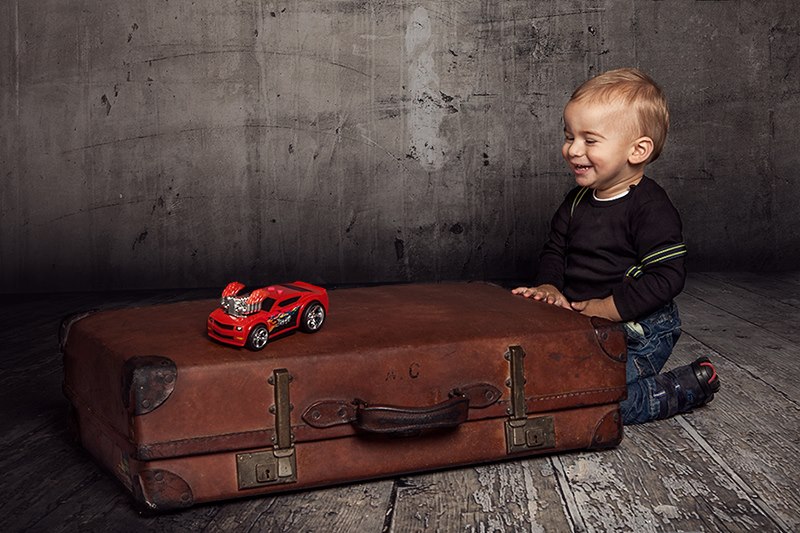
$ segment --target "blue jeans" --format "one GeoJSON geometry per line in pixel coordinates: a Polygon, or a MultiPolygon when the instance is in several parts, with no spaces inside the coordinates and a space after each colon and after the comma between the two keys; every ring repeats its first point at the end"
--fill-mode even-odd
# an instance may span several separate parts
{"type": "Polygon", "coordinates": [[[659,397],[664,394],[654,379],[662,370],[681,334],[681,324],[677,307],[673,301],[639,321],[624,323],[627,339],[628,356],[626,369],[627,399],[620,404],[624,424],[637,424],[657,419],[661,404],[659,397]]]}

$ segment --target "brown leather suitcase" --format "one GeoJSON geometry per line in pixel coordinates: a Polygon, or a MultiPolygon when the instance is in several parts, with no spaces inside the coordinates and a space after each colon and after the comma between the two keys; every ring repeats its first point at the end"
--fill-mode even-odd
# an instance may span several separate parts
{"type": "Polygon", "coordinates": [[[260,352],[231,348],[208,339],[205,320],[219,302],[206,300],[97,312],[65,323],[61,328],[65,373],[64,390],[71,403],[75,429],[82,445],[120,480],[142,506],[162,511],[199,503],[575,449],[598,449],[616,446],[623,436],[618,404],[625,396],[625,334],[616,325],[513,295],[507,290],[487,283],[446,283],[378,286],[330,291],[330,313],[324,328],[316,335],[298,333],[273,341],[260,352]]]}

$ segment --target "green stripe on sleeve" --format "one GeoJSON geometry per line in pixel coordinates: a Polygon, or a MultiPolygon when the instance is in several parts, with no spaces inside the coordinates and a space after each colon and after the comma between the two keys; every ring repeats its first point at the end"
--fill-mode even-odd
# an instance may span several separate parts
{"type": "Polygon", "coordinates": [[[684,242],[675,245],[671,245],[652,252],[643,258],[639,264],[631,266],[626,272],[625,276],[637,279],[644,273],[644,269],[655,264],[664,262],[686,255],[688,251],[684,242]]]}

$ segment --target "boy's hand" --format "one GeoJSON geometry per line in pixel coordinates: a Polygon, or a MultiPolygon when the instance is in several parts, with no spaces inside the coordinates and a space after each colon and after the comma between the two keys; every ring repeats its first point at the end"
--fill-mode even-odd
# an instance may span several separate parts
{"type": "Polygon", "coordinates": [[[604,318],[619,323],[622,319],[617,309],[612,295],[602,299],[594,299],[577,302],[572,302],[571,307],[573,310],[577,311],[586,316],[591,316],[604,318]]]}
{"type": "Polygon", "coordinates": [[[512,290],[513,294],[521,295],[527,298],[531,298],[567,309],[572,309],[565,296],[555,286],[548,284],[544,284],[536,287],[519,287],[512,290]]]}

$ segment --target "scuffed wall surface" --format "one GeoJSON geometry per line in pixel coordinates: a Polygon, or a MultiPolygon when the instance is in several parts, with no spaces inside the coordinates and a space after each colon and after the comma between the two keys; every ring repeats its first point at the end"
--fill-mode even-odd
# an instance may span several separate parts
{"type": "Polygon", "coordinates": [[[673,126],[664,156],[648,172],[666,187],[683,214],[693,267],[705,269],[789,269],[799,264],[797,156],[789,144],[800,109],[798,58],[799,9],[793,1],[756,2],[600,1],[547,2],[243,1],[4,1],[0,5],[0,95],[2,196],[0,202],[0,290],[11,293],[31,287],[61,290],[222,285],[233,278],[256,282],[301,279],[329,284],[408,280],[525,278],[533,269],[551,214],[572,182],[559,155],[562,107],[572,89],[588,76],[605,69],[634,64],[648,71],[664,86],[671,103],[673,126]]]}

